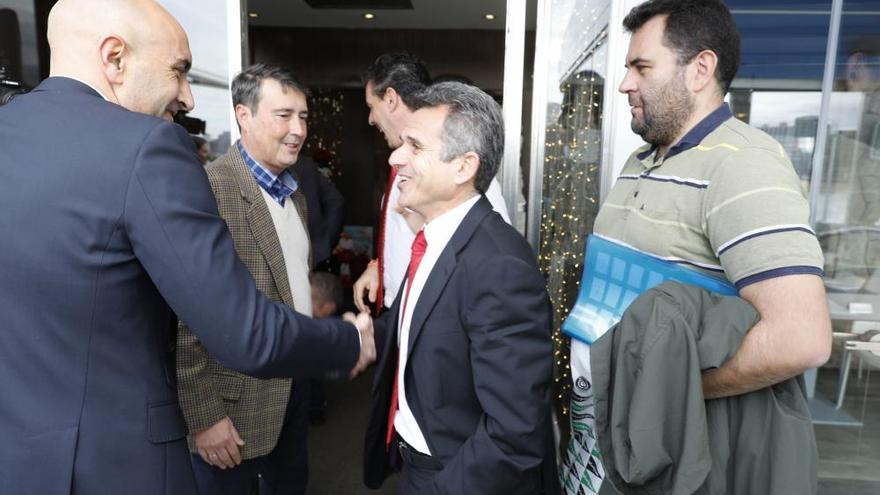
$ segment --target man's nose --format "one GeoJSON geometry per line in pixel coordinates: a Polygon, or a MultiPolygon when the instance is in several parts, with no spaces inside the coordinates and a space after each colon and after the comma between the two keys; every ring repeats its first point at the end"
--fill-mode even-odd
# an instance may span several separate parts
{"type": "Polygon", "coordinates": [[[406,155],[405,146],[400,146],[393,151],[390,156],[388,161],[389,165],[398,169],[398,170],[405,165],[406,155]]]}
{"type": "Polygon", "coordinates": [[[184,82],[178,95],[178,102],[181,106],[181,110],[188,112],[193,111],[195,103],[192,93],[190,84],[188,80],[184,79],[184,82]]]}
{"type": "Polygon", "coordinates": [[[306,132],[306,124],[305,120],[298,117],[294,117],[296,118],[291,119],[291,124],[289,129],[289,133],[302,138],[306,132]]]}
{"type": "Polygon", "coordinates": [[[625,76],[618,89],[619,92],[626,94],[635,91],[636,87],[632,73],[629,69],[625,76]]]}

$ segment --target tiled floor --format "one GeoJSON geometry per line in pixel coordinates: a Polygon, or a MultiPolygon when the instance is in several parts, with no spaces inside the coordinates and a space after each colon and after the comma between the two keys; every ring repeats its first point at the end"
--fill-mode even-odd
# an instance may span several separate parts
{"type": "MultiPolygon", "coordinates": [[[[843,409],[864,423],[862,427],[816,426],[816,434],[819,452],[819,495],[880,495],[880,370],[865,370],[860,381],[857,377],[853,366],[843,409]]],[[[310,486],[308,495],[362,495],[396,495],[396,479],[389,479],[381,491],[370,491],[361,483],[363,438],[369,410],[369,397],[372,375],[368,374],[352,382],[327,382],[328,410],[327,423],[310,431],[310,486]]],[[[820,370],[817,383],[817,392],[827,397],[836,397],[838,371],[833,358],[832,365],[820,370]]]]}
{"type": "Polygon", "coordinates": [[[310,429],[309,446],[310,479],[307,495],[397,495],[397,478],[387,480],[381,491],[368,490],[362,483],[362,456],[365,432],[370,406],[370,390],[373,376],[370,372],[352,381],[329,381],[325,382],[328,405],[326,423],[310,429]]]}
{"type": "MultiPolygon", "coordinates": [[[[864,424],[860,427],[820,426],[815,427],[819,454],[819,495],[857,495],[880,494],[880,370],[865,368],[861,380],[857,377],[855,364],[848,382],[843,409],[864,424]]],[[[837,390],[838,368],[829,366],[820,370],[817,382],[817,392],[827,397],[836,397],[837,390]]],[[[838,361],[834,355],[832,363],[838,361]]]]}

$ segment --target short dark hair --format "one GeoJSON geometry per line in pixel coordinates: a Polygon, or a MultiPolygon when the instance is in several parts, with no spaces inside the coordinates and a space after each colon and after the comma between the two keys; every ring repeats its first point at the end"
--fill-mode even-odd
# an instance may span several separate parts
{"type": "Polygon", "coordinates": [[[319,298],[321,302],[334,302],[338,311],[341,308],[343,303],[343,290],[339,277],[329,272],[315,271],[310,274],[310,279],[311,287],[316,290],[319,298]]]}
{"type": "Polygon", "coordinates": [[[394,89],[396,93],[400,95],[406,105],[412,108],[414,104],[413,96],[432,83],[428,70],[421,60],[406,52],[381,54],[367,70],[363,78],[364,84],[372,82],[373,91],[376,96],[381,98],[389,87],[394,89]]]}
{"type": "Polygon", "coordinates": [[[249,108],[252,112],[256,113],[261,95],[260,90],[263,81],[269,79],[278,81],[284,88],[296,90],[308,98],[309,91],[290,71],[282,67],[263,64],[254,64],[241,71],[232,81],[231,88],[233,107],[241,104],[249,108]]]}
{"type": "Polygon", "coordinates": [[[685,65],[703,50],[711,50],[718,56],[718,64],[715,76],[719,83],[722,94],[726,94],[738,70],[740,62],[740,36],[730,11],[721,0],[650,0],[633,8],[625,18],[623,24],[627,31],[634,33],[652,18],[661,15],[667,15],[664,38],[667,45],[677,52],[679,65],[685,65]]]}
{"type": "Polygon", "coordinates": [[[492,97],[477,87],[457,82],[445,82],[431,85],[417,95],[415,108],[447,107],[448,111],[443,128],[441,158],[445,162],[472,150],[479,156],[480,161],[474,184],[477,191],[483,194],[487,191],[500,166],[504,149],[504,127],[501,107],[492,97]]]}

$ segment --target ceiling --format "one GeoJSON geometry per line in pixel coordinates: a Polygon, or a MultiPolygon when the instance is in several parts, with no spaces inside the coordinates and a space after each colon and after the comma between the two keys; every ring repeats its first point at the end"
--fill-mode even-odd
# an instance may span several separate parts
{"type": "MultiPolygon", "coordinates": [[[[249,18],[249,23],[254,26],[329,28],[368,29],[464,29],[505,30],[505,18],[506,0],[411,0],[413,9],[393,10],[377,8],[314,9],[304,0],[247,0],[248,11],[257,14],[257,18],[249,18]],[[376,16],[370,20],[364,19],[364,14],[369,12],[376,16]],[[495,14],[495,19],[490,21],[485,19],[486,14],[495,14]]],[[[534,30],[537,0],[528,0],[527,29],[534,30]]],[[[365,0],[358,3],[387,4],[387,0],[365,0]]]]}

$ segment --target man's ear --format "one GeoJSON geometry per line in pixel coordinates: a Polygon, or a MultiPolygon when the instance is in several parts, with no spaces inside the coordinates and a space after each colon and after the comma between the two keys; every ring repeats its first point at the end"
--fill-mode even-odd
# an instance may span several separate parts
{"type": "Polygon", "coordinates": [[[464,184],[470,182],[475,182],[476,177],[480,164],[480,159],[478,154],[472,151],[470,151],[460,156],[455,174],[455,183],[458,185],[464,184]]]}
{"type": "Polygon", "coordinates": [[[241,130],[245,129],[245,125],[251,117],[251,113],[249,108],[242,104],[237,104],[234,109],[235,116],[239,127],[241,130]]]}
{"type": "Polygon", "coordinates": [[[128,53],[128,49],[125,41],[120,35],[111,34],[104,38],[100,44],[99,49],[104,75],[111,84],[121,84],[123,81],[123,75],[126,65],[128,53]]]}
{"type": "Polygon", "coordinates": [[[715,74],[718,64],[718,57],[716,53],[710,50],[703,50],[695,56],[690,65],[692,66],[691,76],[692,92],[697,93],[702,92],[711,84],[716,81],[715,74]]]}
{"type": "Polygon", "coordinates": [[[401,100],[399,95],[394,88],[388,87],[385,91],[383,95],[383,104],[388,105],[388,110],[393,112],[398,106],[401,100]]]}

